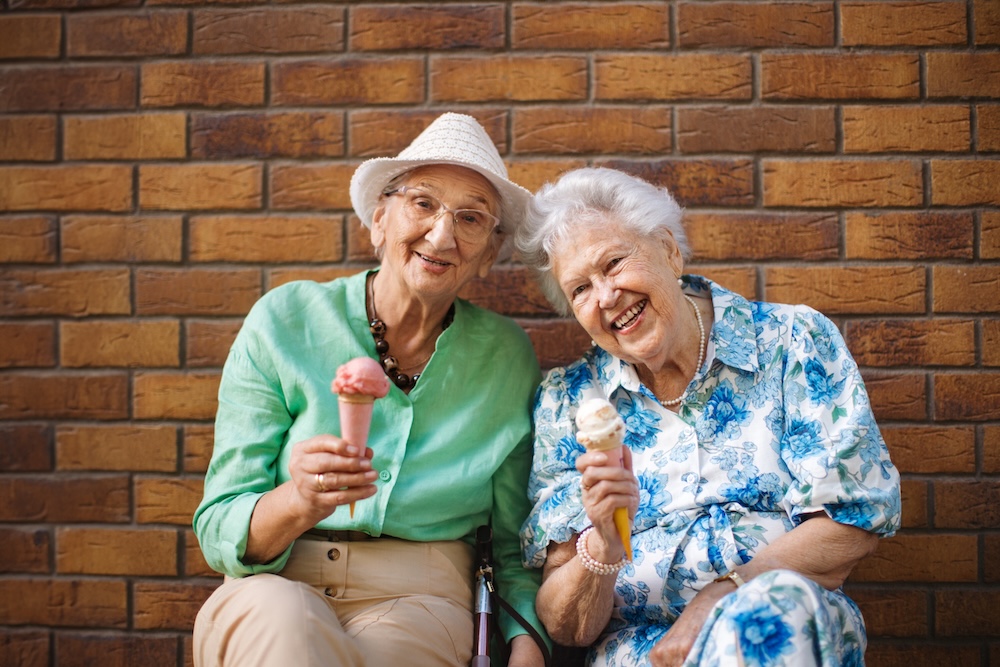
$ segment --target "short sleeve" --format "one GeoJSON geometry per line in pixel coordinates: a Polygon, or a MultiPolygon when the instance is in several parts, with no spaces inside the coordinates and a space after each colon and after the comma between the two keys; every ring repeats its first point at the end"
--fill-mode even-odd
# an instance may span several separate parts
{"type": "Polygon", "coordinates": [[[899,477],[877,426],[859,370],[839,332],[830,320],[814,310],[804,306],[796,308],[787,344],[782,381],[785,399],[785,428],[781,443],[781,456],[793,479],[783,499],[786,510],[796,523],[802,514],[824,511],[835,521],[886,536],[892,535],[899,528],[900,510],[899,477]]]}

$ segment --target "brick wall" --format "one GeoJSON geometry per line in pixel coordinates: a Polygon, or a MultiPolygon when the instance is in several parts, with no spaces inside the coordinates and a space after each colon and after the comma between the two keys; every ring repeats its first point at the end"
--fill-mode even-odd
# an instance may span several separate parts
{"type": "MultiPolygon", "coordinates": [[[[373,265],[369,244],[349,209],[348,178],[361,159],[398,152],[439,112],[458,109],[480,118],[519,181],[532,190],[568,168],[590,164],[619,167],[670,187],[685,207],[696,259],[691,267],[750,297],[811,304],[835,318],[864,371],[877,415],[903,477],[904,529],[858,568],[849,586],[870,624],[870,666],[1000,663],[1000,323],[1000,4],[995,0],[736,2],[723,1],[603,2],[266,3],[238,0],[4,0],[0,21],[0,598],[0,665],[187,665],[194,614],[219,581],[205,566],[189,525],[209,456],[219,370],[243,315],[266,290],[295,278],[329,279],[373,265]]],[[[575,324],[554,316],[522,267],[512,262],[469,290],[467,297],[516,317],[530,333],[544,367],[571,360],[589,341],[575,324]]]]}

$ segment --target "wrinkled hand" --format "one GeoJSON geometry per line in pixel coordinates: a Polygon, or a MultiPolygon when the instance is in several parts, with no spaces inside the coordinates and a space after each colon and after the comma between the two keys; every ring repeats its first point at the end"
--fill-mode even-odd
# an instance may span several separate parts
{"type": "Polygon", "coordinates": [[[734,586],[728,582],[710,583],[698,593],[685,608],[667,634],[654,647],[649,654],[650,666],[655,667],[678,667],[682,664],[693,646],[712,609],[721,598],[735,590],[734,586]]]}
{"type": "Polygon", "coordinates": [[[583,506],[595,530],[603,539],[603,546],[591,535],[588,544],[591,555],[602,562],[616,562],[625,550],[613,520],[614,510],[619,507],[627,507],[630,521],[634,520],[639,502],[639,491],[638,482],[632,471],[631,451],[624,446],[622,466],[609,465],[609,457],[601,451],[588,452],[579,456],[576,461],[576,467],[581,474],[582,498],[583,506]]]}
{"type": "Polygon", "coordinates": [[[367,447],[363,452],[357,447],[333,435],[318,435],[295,444],[289,460],[289,471],[295,492],[294,496],[300,506],[301,515],[310,517],[314,523],[330,515],[339,506],[374,496],[378,488],[372,483],[377,479],[377,473],[371,466],[373,451],[367,447]]]}

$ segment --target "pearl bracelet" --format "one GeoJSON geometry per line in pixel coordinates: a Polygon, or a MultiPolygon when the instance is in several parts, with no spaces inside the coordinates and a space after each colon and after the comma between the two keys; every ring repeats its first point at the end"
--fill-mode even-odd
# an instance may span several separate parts
{"type": "Polygon", "coordinates": [[[589,533],[593,530],[593,526],[589,526],[579,534],[576,545],[577,554],[579,557],[584,568],[591,572],[600,575],[614,574],[626,565],[627,561],[624,555],[621,560],[615,563],[605,563],[595,560],[590,554],[587,548],[587,540],[589,533]]]}

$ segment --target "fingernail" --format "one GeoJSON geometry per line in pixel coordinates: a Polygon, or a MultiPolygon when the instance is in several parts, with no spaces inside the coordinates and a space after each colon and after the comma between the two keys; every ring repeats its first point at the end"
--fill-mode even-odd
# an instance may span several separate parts
{"type": "Polygon", "coordinates": [[[360,459],[358,463],[360,468],[364,469],[368,469],[371,468],[371,461],[368,459],[360,459]]]}
{"type": "Polygon", "coordinates": [[[346,446],[346,453],[352,456],[356,456],[359,452],[359,450],[354,446],[350,444],[346,446]]]}

